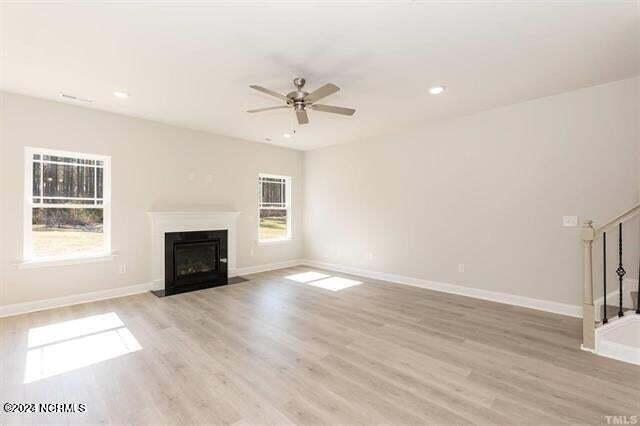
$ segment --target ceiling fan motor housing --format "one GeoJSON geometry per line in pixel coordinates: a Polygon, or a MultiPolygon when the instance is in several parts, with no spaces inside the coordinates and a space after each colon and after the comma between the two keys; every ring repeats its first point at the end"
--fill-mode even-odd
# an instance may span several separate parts
{"type": "Polygon", "coordinates": [[[288,103],[295,106],[296,110],[304,109],[304,99],[309,93],[302,90],[306,82],[307,81],[303,78],[298,77],[293,80],[294,85],[296,86],[297,90],[288,93],[286,97],[290,100],[286,103],[288,103]]]}
{"type": "Polygon", "coordinates": [[[298,90],[288,93],[286,97],[290,100],[287,103],[294,106],[296,111],[304,110],[305,104],[304,99],[309,93],[302,90],[306,82],[305,78],[298,77],[293,80],[294,84],[298,90]]]}

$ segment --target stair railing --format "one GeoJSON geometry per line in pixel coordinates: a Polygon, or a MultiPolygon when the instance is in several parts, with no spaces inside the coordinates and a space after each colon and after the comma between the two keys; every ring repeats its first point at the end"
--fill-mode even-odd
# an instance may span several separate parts
{"type": "MultiPolygon", "coordinates": [[[[593,222],[589,220],[584,223],[582,235],[584,255],[583,309],[583,348],[589,350],[595,350],[595,330],[597,326],[594,299],[593,270],[593,243],[597,238],[602,237],[603,254],[603,317],[600,325],[608,324],[607,301],[607,233],[617,228],[618,234],[618,265],[616,272],[619,279],[618,317],[624,316],[623,301],[623,281],[626,274],[623,264],[623,224],[640,213],[640,203],[634,207],[598,228],[594,228],[593,222]]],[[[638,288],[636,306],[636,313],[640,315],[640,260],[639,258],[638,281],[638,288]]]]}

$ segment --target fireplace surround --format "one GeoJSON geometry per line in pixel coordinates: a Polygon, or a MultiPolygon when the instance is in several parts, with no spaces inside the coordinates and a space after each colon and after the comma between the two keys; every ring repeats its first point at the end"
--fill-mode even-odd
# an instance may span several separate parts
{"type": "MultiPolygon", "coordinates": [[[[227,261],[226,265],[228,278],[236,275],[236,239],[237,219],[240,212],[205,210],[182,210],[180,211],[156,211],[148,212],[151,228],[151,254],[150,259],[154,294],[158,294],[165,290],[166,261],[165,248],[165,238],[167,234],[182,232],[186,233],[198,231],[210,232],[215,231],[227,231],[227,261]]],[[[190,248],[183,245],[184,249],[190,248]]]]}
{"type": "Polygon", "coordinates": [[[209,230],[207,231],[199,231],[173,232],[165,233],[164,243],[165,267],[165,286],[163,295],[169,295],[224,285],[228,283],[227,230],[209,230]]]}

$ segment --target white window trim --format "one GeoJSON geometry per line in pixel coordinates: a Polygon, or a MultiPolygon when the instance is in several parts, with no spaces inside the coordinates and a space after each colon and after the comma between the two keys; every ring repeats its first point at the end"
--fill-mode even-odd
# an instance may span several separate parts
{"type": "MultiPolygon", "coordinates": [[[[287,236],[282,238],[263,240],[260,239],[260,216],[262,196],[262,193],[257,193],[257,241],[258,245],[269,245],[285,243],[292,241],[293,232],[292,207],[292,182],[293,180],[291,176],[277,175],[273,174],[259,173],[258,178],[259,183],[261,178],[265,178],[284,179],[285,181],[286,200],[287,222],[287,236]]],[[[259,191],[261,191],[262,186],[258,184],[259,191]]]]}
{"type": "MultiPolygon", "coordinates": [[[[113,259],[114,254],[111,249],[111,157],[100,155],[47,149],[31,147],[25,147],[24,170],[23,236],[22,258],[18,268],[30,268],[107,261],[113,259]],[[33,195],[33,154],[38,154],[103,161],[103,202],[101,206],[103,210],[103,222],[104,244],[103,251],[89,253],[80,253],[71,255],[44,257],[34,257],[33,252],[32,235],[33,195]]],[[[58,204],[59,208],[69,207],[80,208],[82,206],[74,205],[58,204]]]]}

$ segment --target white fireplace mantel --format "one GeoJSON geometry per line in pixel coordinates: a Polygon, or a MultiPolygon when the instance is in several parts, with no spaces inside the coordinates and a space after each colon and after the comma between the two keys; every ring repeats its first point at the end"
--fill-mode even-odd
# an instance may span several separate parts
{"type": "Polygon", "coordinates": [[[154,211],[148,213],[151,220],[151,261],[153,288],[158,290],[164,288],[165,279],[164,274],[165,269],[164,260],[164,241],[165,233],[170,232],[202,231],[209,230],[228,230],[227,252],[229,277],[235,275],[236,265],[236,231],[239,212],[227,211],[154,211]]]}

